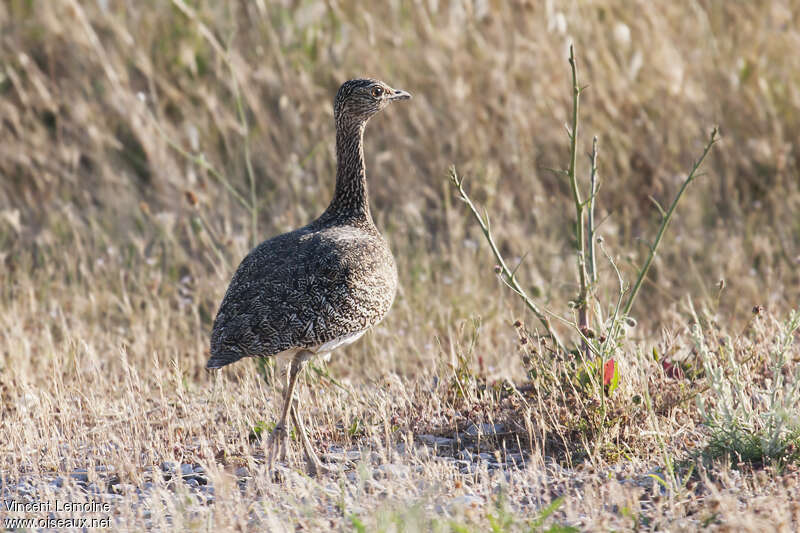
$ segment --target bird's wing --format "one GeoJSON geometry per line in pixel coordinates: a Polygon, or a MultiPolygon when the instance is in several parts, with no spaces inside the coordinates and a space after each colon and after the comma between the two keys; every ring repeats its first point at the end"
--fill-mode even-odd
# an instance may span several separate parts
{"type": "Polygon", "coordinates": [[[311,348],[367,328],[379,320],[388,309],[376,309],[374,290],[389,290],[388,283],[379,276],[370,276],[370,270],[376,270],[371,258],[379,252],[369,239],[331,239],[323,235],[302,236],[263,243],[245,258],[234,276],[216,318],[211,342],[212,354],[208,367],[223,366],[246,356],[268,356],[293,348],[311,348]]]}

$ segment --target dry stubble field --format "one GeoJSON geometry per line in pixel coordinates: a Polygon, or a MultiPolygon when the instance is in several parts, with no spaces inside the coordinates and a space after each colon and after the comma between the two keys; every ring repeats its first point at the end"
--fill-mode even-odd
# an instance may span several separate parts
{"type": "MultiPolygon", "coordinates": [[[[0,481],[2,518],[47,518],[47,511],[9,511],[6,502],[108,502],[108,511],[54,513],[53,517],[110,517],[114,530],[271,530],[417,531],[794,530],[800,528],[799,443],[796,309],[800,294],[800,193],[797,142],[800,137],[800,8],[796,2],[499,2],[493,1],[279,2],[11,0],[0,4],[0,481]],[[360,341],[307,373],[299,389],[315,446],[340,472],[320,479],[306,477],[298,445],[280,484],[265,474],[263,441],[277,415],[282,369],[246,361],[214,375],[204,372],[211,321],[233,271],[253,242],[307,223],[325,208],[335,176],[331,98],[342,80],[372,75],[415,94],[414,101],[385,110],[367,127],[366,156],[373,213],[396,255],[401,287],[389,317],[360,341]],[[598,233],[609,256],[598,259],[596,343],[620,324],[600,363],[613,357],[620,382],[603,388],[594,359],[552,354],[537,336],[538,322],[495,275],[489,246],[448,180],[448,167],[455,163],[474,202],[489,212],[499,248],[513,266],[524,257],[516,276],[539,305],[574,322],[569,302],[577,297],[573,199],[566,179],[545,169],[568,166],[571,101],[567,47],[574,42],[583,83],[578,178],[586,187],[592,135],[599,136],[598,233]],[[619,288],[612,260],[630,289],[660,222],[650,197],[668,206],[716,124],[722,135],[678,207],[628,321],[609,321],[619,288]]],[[[575,328],[554,318],[553,324],[572,349],[580,341],[575,328]]]]}

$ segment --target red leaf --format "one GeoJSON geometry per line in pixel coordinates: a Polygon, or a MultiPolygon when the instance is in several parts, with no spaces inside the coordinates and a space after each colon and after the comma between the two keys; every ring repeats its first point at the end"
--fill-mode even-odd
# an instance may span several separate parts
{"type": "Polygon", "coordinates": [[[610,385],[614,375],[615,367],[615,360],[612,358],[605,362],[604,366],[603,385],[610,385]]]}
{"type": "Polygon", "coordinates": [[[684,379],[684,374],[683,369],[678,365],[666,361],[662,361],[662,366],[667,377],[675,379],[684,379]]]}

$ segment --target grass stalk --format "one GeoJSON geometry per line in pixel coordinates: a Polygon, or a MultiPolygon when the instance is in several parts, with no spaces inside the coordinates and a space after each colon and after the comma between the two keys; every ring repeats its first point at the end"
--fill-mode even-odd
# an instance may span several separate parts
{"type": "Polygon", "coordinates": [[[236,76],[232,62],[228,61],[229,66],[232,74],[232,84],[239,118],[243,132],[242,134],[244,142],[244,156],[250,191],[250,209],[249,207],[251,222],[251,246],[258,244],[258,204],[256,196],[256,181],[252,163],[250,144],[250,130],[236,76]]]}
{"type": "Polygon", "coordinates": [[[250,131],[237,78],[237,73],[230,55],[230,46],[224,48],[210,29],[198,18],[197,13],[182,0],[172,0],[172,2],[184,15],[197,24],[199,32],[225,63],[231,72],[231,78],[232,90],[237,109],[237,113],[243,133],[245,164],[249,182],[250,202],[242,202],[250,214],[251,232],[251,245],[255,246],[258,242],[258,205],[256,197],[255,179],[249,141],[250,131]]]}

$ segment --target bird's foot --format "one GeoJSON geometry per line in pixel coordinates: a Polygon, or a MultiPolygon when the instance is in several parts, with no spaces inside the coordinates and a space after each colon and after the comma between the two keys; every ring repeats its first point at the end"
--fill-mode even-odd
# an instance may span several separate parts
{"type": "Polygon", "coordinates": [[[269,451],[268,460],[268,471],[273,472],[274,462],[277,454],[278,461],[282,462],[286,460],[286,457],[288,445],[288,433],[285,426],[279,422],[273,430],[270,435],[267,445],[269,451]]]}
{"type": "Polygon", "coordinates": [[[314,459],[307,457],[307,471],[310,476],[315,477],[321,477],[321,476],[334,474],[338,472],[337,468],[323,464],[315,454],[314,459]]]}

